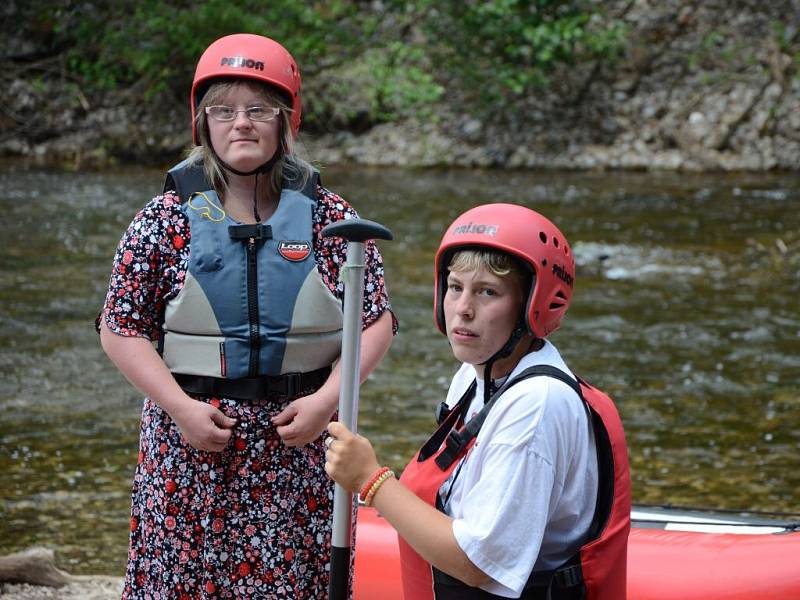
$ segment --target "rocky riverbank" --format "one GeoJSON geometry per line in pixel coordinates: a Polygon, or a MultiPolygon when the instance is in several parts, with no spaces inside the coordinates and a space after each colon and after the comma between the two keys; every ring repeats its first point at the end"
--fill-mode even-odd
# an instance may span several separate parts
{"type": "MultiPolygon", "coordinates": [[[[755,0],[664,1],[615,0],[612,11],[626,23],[628,44],[624,57],[617,65],[581,65],[556,74],[552,88],[519,101],[512,110],[498,111],[483,117],[471,116],[457,98],[435,108],[435,118],[380,124],[360,134],[345,131],[324,133],[304,132],[300,137],[312,160],[325,164],[591,169],[746,170],[800,170],[800,1],[784,0],[766,3],[755,0]]],[[[0,154],[73,166],[108,166],[127,161],[148,164],[173,162],[189,144],[187,110],[182,106],[147,106],[133,89],[89,100],[72,84],[56,78],[33,80],[33,68],[17,72],[3,93],[4,111],[16,118],[1,120],[0,154]]]]}
{"type": "Polygon", "coordinates": [[[86,577],[74,577],[74,581],[62,587],[49,587],[27,584],[0,584],[0,599],[9,600],[119,600],[122,589],[123,577],[88,576],[86,577]]]}
{"type": "Polygon", "coordinates": [[[599,169],[742,170],[800,169],[800,2],[694,2],[672,1],[657,3],[638,1],[613,3],[629,27],[629,44],[623,61],[613,67],[589,64],[561,73],[551,91],[522,100],[514,110],[482,120],[445,112],[437,125],[418,123],[380,125],[363,135],[336,134],[314,139],[315,153],[329,161],[417,166],[450,165],[477,167],[599,169]]]}
{"type": "Polygon", "coordinates": [[[33,547],[22,551],[0,557],[0,597],[9,600],[43,600],[48,599],[71,600],[116,600],[120,598],[123,584],[123,577],[97,576],[74,576],[58,568],[55,563],[55,553],[50,549],[43,547],[33,547]]]}

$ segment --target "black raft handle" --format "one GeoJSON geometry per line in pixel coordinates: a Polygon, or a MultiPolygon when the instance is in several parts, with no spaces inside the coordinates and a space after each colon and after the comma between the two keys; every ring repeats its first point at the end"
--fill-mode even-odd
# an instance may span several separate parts
{"type": "Polygon", "coordinates": [[[334,222],[329,224],[322,229],[321,234],[322,238],[331,237],[338,237],[350,241],[358,242],[362,243],[373,239],[392,240],[393,236],[392,232],[384,226],[376,222],[365,219],[356,218],[354,219],[346,219],[334,222]]]}

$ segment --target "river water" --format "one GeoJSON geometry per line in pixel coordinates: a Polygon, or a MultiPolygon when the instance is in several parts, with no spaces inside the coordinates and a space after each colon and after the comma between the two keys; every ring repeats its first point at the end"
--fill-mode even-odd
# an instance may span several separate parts
{"type": "MultiPolygon", "coordinates": [[[[432,324],[432,256],[445,226],[461,211],[485,201],[514,201],[537,209],[556,221],[572,243],[579,264],[575,297],[563,327],[551,337],[574,370],[616,398],[627,431],[635,502],[797,512],[800,464],[800,174],[689,175],[685,174],[376,170],[330,168],[322,172],[325,184],[351,201],[363,216],[391,227],[396,240],[382,244],[394,308],[402,327],[388,356],[361,390],[360,430],[373,440],[383,460],[400,470],[432,426],[432,412],[456,367],[445,341],[432,324]]],[[[3,163],[0,167],[0,410],[0,555],[38,544],[55,548],[59,566],[75,573],[123,574],[126,554],[130,481],[136,458],[140,395],[123,380],[101,351],[91,323],[103,299],[115,245],[134,213],[161,187],[161,172],[150,170],[96,173],[56,172],[3,163]]]]}

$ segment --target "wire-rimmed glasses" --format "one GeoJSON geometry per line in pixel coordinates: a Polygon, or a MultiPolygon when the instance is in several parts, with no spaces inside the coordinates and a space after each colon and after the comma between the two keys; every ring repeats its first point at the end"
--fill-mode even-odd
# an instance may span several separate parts
{"type": "Polygon", "coordinates": [[[243,112],[251,121],[266,122],[273,120],[280,112],[280,108],[276,107],[260,106],[253,106],[242,109],[236,109],[230,106],[224,105],[213,105],[205,108],[205,113],[211,118],[220,122],[230,122],[235,120],[239,113],[243,112]]]}

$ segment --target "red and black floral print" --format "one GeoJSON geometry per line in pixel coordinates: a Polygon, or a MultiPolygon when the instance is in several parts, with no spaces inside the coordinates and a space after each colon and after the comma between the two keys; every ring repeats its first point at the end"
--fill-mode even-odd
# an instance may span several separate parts
{"type": "Polygon", "coordinates": [[[285,446],[270,421],[292,398],[272,397],[258,403],[244,403],[215,398],[209,400],[229,416],[239,420],[231,442],[221,454],[196,450],[187,444],[168,415],[152,402],[146,399],[142,418],[139,457],[133,484],[130,545],[123,598],[130,599],[230,599],[283,598],[316,600],[327,596],[333,489],[323,470],[325,448],[321,439],[298,449],[285,446]]]}
{"type": "MultiPolygon", "coordinates": [[[[202,398],[239,421],[227,449],[219,453],[198,451],[187,443],[169,416],[157,405],[146,398],[142,414],[139,452],[133,485],[129,555],[123,599],[317,599],[327,597],[333,484],[324,472],[324,446],[321,438],[301,448],[286,448],[271,421],[294,397],[272,396],[258,402],[236,402],[222,398],[202,398]]],[[[180,291],[186,274],[191,244],[189,224],[175,195],[168,193],[153,199],[136,215],[118,246],[102,317],[111,331],[121,335],[158,339],[166,303],[180,291]]],[[[337,238],[322,239],[318,234],[327,223],[357,216],[354,210],[338,196],[319,186],[313,224],[314,253],[322,279],[340,299],[343,293],[338,272],[345,259],[346,244],[337,238]]],[[[366,327],[390,307],[385,287],[382,258],[372,242],[368,245],[363,316],[366,327]]]]}

